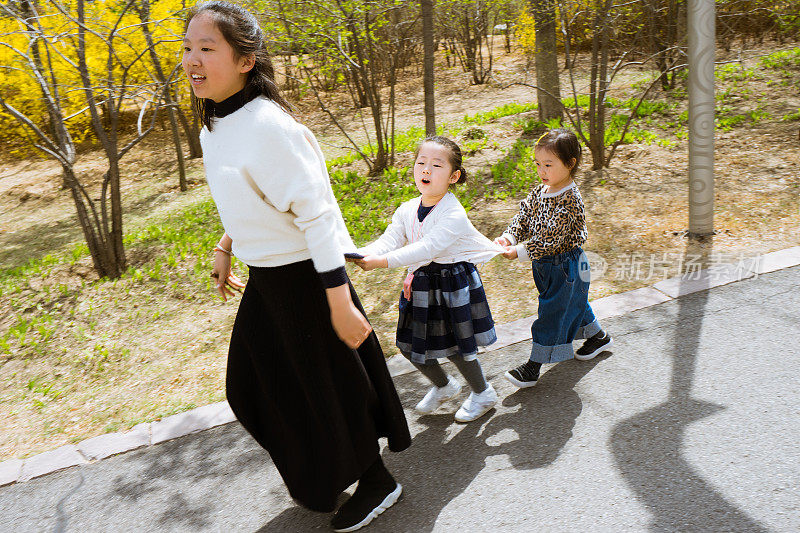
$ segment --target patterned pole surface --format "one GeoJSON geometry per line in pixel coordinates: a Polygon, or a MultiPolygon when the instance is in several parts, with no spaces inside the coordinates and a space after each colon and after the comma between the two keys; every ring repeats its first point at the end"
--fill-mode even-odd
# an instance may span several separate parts
{"type": "Polygon", "coordinates": [[[688,0],[688,52],[689,80],[688,87],[689,107],[688,111],[689,127],[688,138],[689,146],[689,236],[711,235],[714,230],[713,222],[714,204],[714,110],[715,106],[714,83],[715,39],[715,0],[688,0]]]}

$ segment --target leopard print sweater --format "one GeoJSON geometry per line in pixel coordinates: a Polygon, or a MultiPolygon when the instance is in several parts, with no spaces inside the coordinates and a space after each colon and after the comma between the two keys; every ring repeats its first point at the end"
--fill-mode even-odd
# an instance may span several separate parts
{"type": "Polygon", "coordinates": [[[520,204],[520,210],[513,218],[505,233],[514,237],[517,243],[525,243],[529,258],[535,260],[547,256],[565,253],[584,243],[588,235],[585,216],[585,209],[580,192],[574,185],[553,196],[543,197],[544,184],[538,184],[520,204]]]}

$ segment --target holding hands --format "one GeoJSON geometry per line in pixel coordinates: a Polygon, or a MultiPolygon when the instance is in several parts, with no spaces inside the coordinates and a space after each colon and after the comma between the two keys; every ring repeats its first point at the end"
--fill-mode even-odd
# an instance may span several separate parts
{"type": "Polygon", "coordinates": [[[360,258],[349,258],[346,260],[353,262],[365,271],[369,271],[378,268],[388,268],[388,260],[383,256],[367,255],[360,258]]]}
{"type": "Polygon", "coordinates": [[[494,243],[499,245],[503,247],[505,251],[501,255],[507,259],[516,259],[518,256],[516,248],[504,237],[495,238],[494,243]]]}

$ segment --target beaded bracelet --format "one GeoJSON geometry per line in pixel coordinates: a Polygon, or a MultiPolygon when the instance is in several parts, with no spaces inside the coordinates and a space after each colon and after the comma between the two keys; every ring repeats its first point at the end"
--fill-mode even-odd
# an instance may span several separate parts
{"type": "Polygon", "coordinates": [[[224,253],[230,256],[233,256],[232,251],[227,250],[218,244],[212,249],[215,251],[219,251],[224,253]]]}

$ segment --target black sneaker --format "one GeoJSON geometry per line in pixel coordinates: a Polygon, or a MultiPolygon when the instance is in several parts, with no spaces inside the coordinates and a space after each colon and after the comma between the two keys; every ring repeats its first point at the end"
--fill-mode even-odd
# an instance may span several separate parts
{"type": "Polygon", "coordinates": [[[587,339],[584,343],[576,352],[574,358],[584,361],[593,359],[597,355],[605,351],[608,351],[613,345],[613,338],[606,332],[602,331],[587,339]]]}
{"type": "Polygon", "coordinates": [[[342,505],[332,518],[331,525],[335,532],[352,532],[366,526],[387,509],[397,502],[402,493],[402,485],[393,481],[393,485],[388,487],[384,486],[375,486],[371,484],[364,484],[360,482],[352,497],[342,505]]]}
{"type": "Polygon", "coordinates": [[[513,384],[520,388],[525,388],[535,386],[540,374],[541,363],[537,363],[530,360],[512,370],[504,372],[504,377],[513,384]]]}

